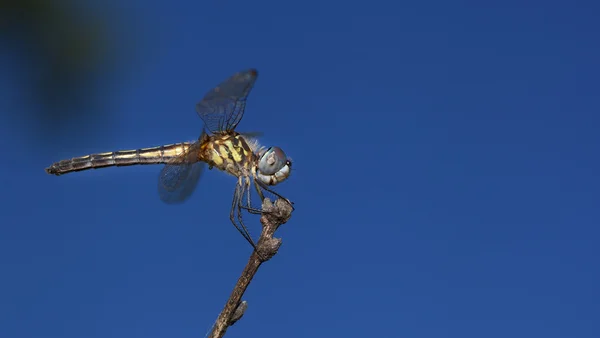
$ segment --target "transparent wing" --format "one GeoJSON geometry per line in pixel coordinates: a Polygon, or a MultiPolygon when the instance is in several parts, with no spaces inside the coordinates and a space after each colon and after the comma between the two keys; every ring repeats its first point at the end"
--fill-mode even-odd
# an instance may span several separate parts
{"type": "Polygon", "coordinates": [[[257,78],[257,70],[253,69],[248,69],[237,73],[221,83],[206,94],[202,100],[196,104],[196,110],[210,132],[217,133],[234,130],[243,117],[247,97],[251,90],[257,78]]]}
{"type": "Polygon", "coordinates": [[[183,202],[192,194],[196,187],[202,173],[205,167],[205,163],[197,160],[197,155],[200,146],[200,142],[196,142],[185,152],[170,161],[160,172],[158,182],[158,191],[161,200],[168,204],[174,204],[183,202]]]}
{"type": "Polygon", "coordinates": [[[250,138],[258,138],[264,135],[264,133],[262,132],[256,131],[252,131],[250,132],[239,132],[240,135],[250,138]]]}

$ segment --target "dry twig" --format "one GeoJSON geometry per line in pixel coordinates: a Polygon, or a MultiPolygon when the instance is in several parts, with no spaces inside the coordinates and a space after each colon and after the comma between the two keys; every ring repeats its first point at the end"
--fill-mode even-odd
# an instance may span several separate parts
{"type": "Polygon", "coordinates": [[[240,301],[243,295],[261,264],[272,258],[277,252],[281,244],[281,239],[272,237],[279,226],[287,222],[291,215],[292,207],[287,201],[280,199],[276,200],[274,204],[267,198],[263,202],[262,208],[263,212],[260,220],[263,227],[257,246],[260,257],[255,250],[253,251],[224,308],[217,319],[208,338],[219,338],[224,336],[227,329],[242,317],[247,305],[245,301],[240,301]]]}

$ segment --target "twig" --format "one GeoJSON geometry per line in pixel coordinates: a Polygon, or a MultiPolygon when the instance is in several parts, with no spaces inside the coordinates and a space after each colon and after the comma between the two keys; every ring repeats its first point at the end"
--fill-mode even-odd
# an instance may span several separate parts
{"type": "Polygon", "coordinates": [[[281,244],[281,239],[277,238],[272,238],[278,227],[288,221],[291,215],[292,207],[288,202],[282,199],[276,200],[274,205],[268,198],[264,199],[262,207],[263,212],[260,220],[263,227],[257,246],[260,257],[255,250],[253,251],[224,308],[217,319],[208,338],[220,338],[224,336],[227,329],[237,321],[243,314],[247,306],[247,302],[241,302],[242,297],[261,264],[272,258],[277,252],[281,244]]]}

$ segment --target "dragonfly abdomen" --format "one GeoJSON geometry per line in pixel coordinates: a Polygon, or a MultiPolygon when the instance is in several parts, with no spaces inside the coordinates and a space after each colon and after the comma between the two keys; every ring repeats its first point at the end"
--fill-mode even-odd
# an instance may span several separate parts
{"type": "Polygon", "coordinates": [[[165,163],[183,153],[190,147],[190,143],[176,143],[178,144],[165,145],[156,147],[100,153],[83,156],[57,162],[45,169],[48,174],[60,175],[72,172],[115,166],[122,166],[165,163]]]}

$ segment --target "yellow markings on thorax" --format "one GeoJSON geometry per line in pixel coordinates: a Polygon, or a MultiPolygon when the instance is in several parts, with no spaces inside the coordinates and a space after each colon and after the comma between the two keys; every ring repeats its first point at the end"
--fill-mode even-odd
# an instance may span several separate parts
{"type": "Polygon", "coordinates": [[[212,164],[222,170],[230,171],[240,166],[247,167],[249,166],[249,160],[252,155],[251,149],[245,140],[240,135],[228,135],[224,136],[216,136],[208,146],[210,150],[210,160],[214,163],[212,164]]]}
{"type": "Polygon", "coordinates": [[[213,146],[211,154],[211,160],[214,162],[215,166],[220,167],[223,165],[223,159],[217,150],[213,146]]]}
{"type": "Polygon", "coordinates": [[[225,140],[225,141],[219,145],[221,154],[228,154],[228,157],[234,161],[234,162],[238,163],[242,161],[242,155],[240,152],[240,146],[236,147],[232,141],[232,140],[236,140],[234,139],[225,140]]]}

